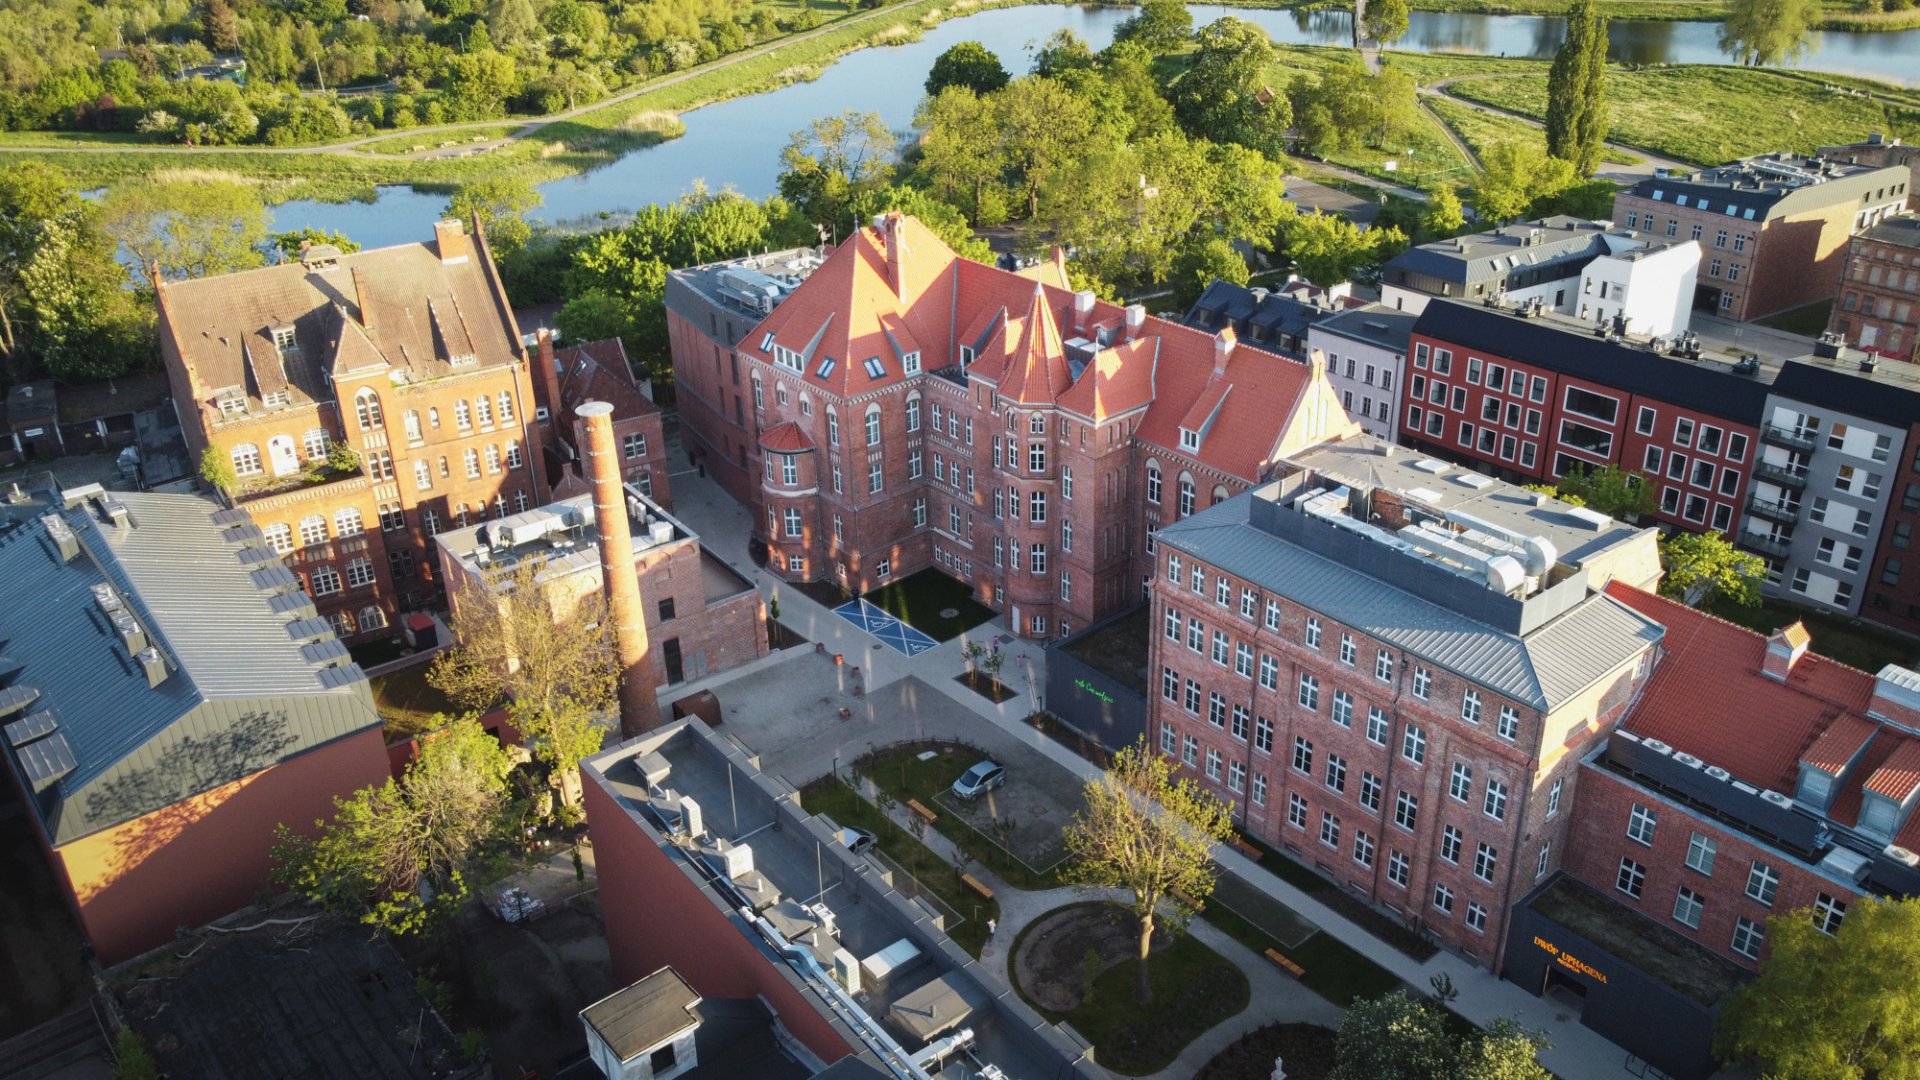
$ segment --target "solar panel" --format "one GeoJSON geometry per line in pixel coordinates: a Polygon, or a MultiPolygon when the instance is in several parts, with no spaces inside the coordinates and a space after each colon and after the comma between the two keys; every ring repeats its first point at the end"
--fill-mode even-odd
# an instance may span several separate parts
{"type": "Polygon", "coordinates": [[[292,641],[309,642],[321,640],[333,633],[333,627],[327,620],[315,617],[311,617],[288,623],[287,632],[292,641]]]}
{"type": "Polygon", "coordinates": [[[330,689],[366,679],[365,673],[358,664],[348,663],[323,669],[319,675],[320,683],[330,689]]]}
{"type": "Polygon", "coordinates": [[[320,666],[329,665],[349,656],[348,649],[335,638],[311,643],[303,646],[301,650],[303,656],[310,663],[320,666]]]}
{"type": "Polygon", "coordinates": [[[52,710],[41,710],[5,726],[5,733],[12,746],[19,747],[31,741],[52,733],[58,725],[52,710]]]}
{"type": "Polygon", "coordinates": [[[38,699],[40,693],[37,688],[26,686],[12,686],[0,690],[0,718],[24,709],[38,699]]]}
{"type": "Polygon", "coordinates": [[[37,794],[43,793],[75,770],[78,764],[63,733],[56,732],[17,750],[20,761],[37,794]]]}

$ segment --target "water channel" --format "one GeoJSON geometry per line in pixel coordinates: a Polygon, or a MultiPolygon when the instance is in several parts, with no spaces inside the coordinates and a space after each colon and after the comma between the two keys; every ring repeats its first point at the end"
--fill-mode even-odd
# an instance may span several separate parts
{"type": "MultiPolygon", "coordinates": [[[[1042,5],[994,10],[946,21],[913,43],[864,49],[844,57],[814,80],[684,113],[685,136],[626,155],[606,167],[541,185],[544,204],[536,215],[549,222],[578,221],[676,198],[697,177],[715,189],[730,186],[755,198],[773,193],[779,152],[791,134],[816,118],[848,109],[877,112],[898,131],[909,128],[926,73],[939,54],[960,40],[981,40],[1016,75],[1029,70],[1031,49],[1060,28],[1070,29],[1098,49],[1106,46],[1129,9],[1042,5]]],[[[1566,35],[1561,18],[1414,12],[1400,50],[1543,58],[1551,56],[1566,35]]],[[[446,198],[399,186],[382,188],[374,201],[339,204],[300,200],[274,207],[277,222],[337,230],[369,248],[421,239],[426,224],[443,209],[446,198]]],[[[1822,32],[1814,35],[1816,48],[1800,66],[1806,70],[1866,76],[1906,85],[1920,85],[1920,30],[1882,33],[1822,32]]],[[[1613,58],[1629,64],[1723,63],[1717,23],[1613,20],[1610,35],[1613,58]]],[[[1302,12],[1196,5],[1190,6],[1197,26],[1229,14],[1258,24],[1281,44],[1350,45],[1353,21],[1348,11],[1302,12]]]]}

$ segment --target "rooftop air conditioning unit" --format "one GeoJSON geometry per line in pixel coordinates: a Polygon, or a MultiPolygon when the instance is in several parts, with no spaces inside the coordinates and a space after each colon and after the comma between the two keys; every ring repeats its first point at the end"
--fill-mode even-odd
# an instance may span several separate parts
{"type": "Polygon", "coordinates": [[[1896,845],[1888,845],[1883,851],[1883,855],[1893,861],[1898,862],[1910,868],[1920,868],[1920,855],[1906,848],[1896,845]]]}
{"type": "Polygon", "coordinates": [[[1710,777],[1723,782],[1731,781],[1731,775],[1726,769],[1716,766],[1708,766],[1705,771],[1710,777]]]}
{"type": "Polygon", "coordinates": [[[1792,809],[1795,804],[1792,798],[1778,792],[1770,790],[1763,790],[1760,794],[1765,801],[1783,809],[1792,809]]]}
{"type": "Polygon", "coordinates": [[[1673,760],[1688,767],[1697,769],[1702,767],[1704,763],[1700,758],[1688,753],[1681,752],[1673,754],[1673,760]]]}
{"type": "Polygon", "coordinates": [[[1668,744],[1661,740],[1653,738],[1644,738],[1643,745],[1648,749],[1659,754],[1668,755],[1672,754],[1672,747],[1668,744]]]}

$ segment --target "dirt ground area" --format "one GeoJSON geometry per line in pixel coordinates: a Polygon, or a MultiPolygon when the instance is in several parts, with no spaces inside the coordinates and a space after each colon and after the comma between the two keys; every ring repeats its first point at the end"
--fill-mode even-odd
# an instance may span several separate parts
{"type": "Polygon", "coordinates": [[[495,1077],[515,1080],[529,1070],[552,1076],[560,1063],[583,1051],[586,1044],[577,1011],[616,990],[597,895],[586,895],[552,909],[530,923],[512,926],[478,911],[466,912],[461,921],[460,946],[465,969],[458,995],[458,1021],[485,1031],[495,1077]]]}
{"type": "MultiPolygon", "coordinates": [[[[1077,1007],[1097,976],[1118,964],[1135,960],[1138,941],[1138,924],[1126,909],[1107,903],[1074,904],[1043,916],[1025,933],[1013,958],[1013,977],[1031,1001],[1044,1011],[1063,1014],[1077,1007]]],[[[1158,951],[1173,939],[1157,928],[1152,947],[1158,951]]]]}
{"type": "Polygon", "coordinates": [[[84,1001],[90,985],[80,932],[60,894],[52,871],[35,838],[34,827],[16,802],[0,806],[0,890],[0,1041],[59,1015],[84,1001]]]}

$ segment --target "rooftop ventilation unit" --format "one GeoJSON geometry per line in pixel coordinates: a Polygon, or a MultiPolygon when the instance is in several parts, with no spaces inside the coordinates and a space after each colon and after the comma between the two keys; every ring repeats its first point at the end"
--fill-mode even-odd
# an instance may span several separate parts
{"type": "Polygon", "coordinates": [[[1729,771],[1723,768],[1716,766],[1710,766],[1705,769],[1707,775],[1719,781],[1726,782],[1731,780],[1731,775],[1729,771]]]}
{"type": "Polygon", "coordinates": [[[1656,753],[1664,755],[1672,755],[1673,749],[1670,744],[1655,738],[1644,738],[1641,743],[1648,749],[1656,753]]]}
{"type": "Polygon", "coordinates": [[[1675,761],[1690,768],[1699,769],[1704,766],[1704,762],[1696,756],[1686,752],[1677,752],[1672,756],[1675,761]]]}
{"type": "Polygon", "coordinates": [[[1760,790],[1752,785],[1737,779],[1733,779],[1731,783],[1735,790],[1739,791],[1746,795],[1757,796],[1760,790]]]}
{"type": "Polygon", "coordinates": [[[104,583],[98,583],[90,588],[98,609],[110,617],[115,613],[123,610],[123,606],[116,591],[111,585],[104,583]]]}
{"type": "Polygon", "coordinates": [[[1792,809],[1796,803],[1791,797],[1771,790],[1764,790],[1759,793],[1765,801],[1783,809],[1792,809]]]}
{"type": "Polygon", "coordinates": [[[157,648],[150,646],[137,653],[135,658],[146,675],[150,688],[159,687],[167,678],[167,671],[165,662],[157,648]]]}
{"type": "Polygon", "coordinates": [[[1612,524],[1613,519],[1605,515],[1584,507],[1572,507],[1566,513],[1583,527],[1596,532],[1602,531],[1612,524]]]}
{"type": "Polygon", "coordinates": [[[1527,535],[1460,510],[1448,510],[1445,515],[1447,520],[1467,528],[1504,539],[1525,553],[1521,559],[1529,576],[1544,576],[1557,561],[1557,551],[1553,544],[1543,537],[1527,535]]]}
{"type": "Polygon", "coordinates": [[[80,546],[76,536],[66,521],[57,514],[46,514],[40,519],[44,526],[49,540],[53,543],[62,563],[70,562],[79,555],[80,546]]]}
{"type": "Polygon", "coordinates": [[[148,645],[147,637],[136,619],[130,614],[124,611],[118,611],[109,616],[116,634],[123,644],[129,656],[135,655],[148,645]]]}
{"type": "Polygon", "coordinates": [[[117,528],[127,526],[129,519],[129,510],[123,501],[116,497],[109,495],[101,497],[98,501],[98,505],[102,514],[108,522],[117,528]]]}
{"type": "Polygon", "coordinates": [[[1890,860],[1911,868],[1920,868],[1920,855],[1906,848],[1896,845],[1889,845],[1883,849],[1882,854],[1890,860]]]}

